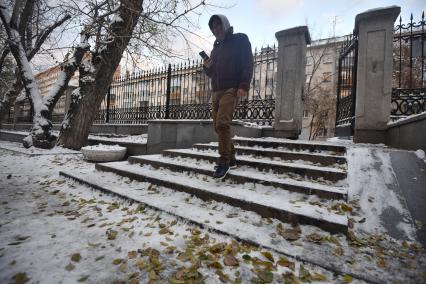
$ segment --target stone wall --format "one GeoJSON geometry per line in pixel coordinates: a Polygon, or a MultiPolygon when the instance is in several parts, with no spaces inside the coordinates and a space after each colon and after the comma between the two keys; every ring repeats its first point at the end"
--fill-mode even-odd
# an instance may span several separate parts
{"type": "MultiPolygon", "coordinates": [[[[165,149],[182,148],[189,148],[196,143],[206,143],[218,141],[213,129],[212,120],[154,120],[148,122],[148,135],[147,150],[148,154],[158,153],[165,149]]],[[[246,137],[262,137],[262,128],[249,125],[239,122],[232,121],[232,136],[234,135],[246,137]]]]}
{"type": "MultiPolygon", "coordinates": [[[[112,134],[131,135],[135,135],[144,134],[148,132],[148,124],[137,124],[139,125],[133,124],[94,124],[91,128],[91,133],[105,133],[112,134]]],[[[30,124],[15,124],[17,125],[9,124],[3,124],[2,129],[6,130],[25,131],[29,131],[32,125],[30,124]]],[[[62,124],[53,124],[53,130],[59,131],[62,124]]]]}
{"type": "Polygon", "coordinates": [[[395,122],[389,125],[386,134],[386,144],[391,147],[412,150],[423,149],[426,153],[426,112],[421,114],[406,118],[406,119],[395,122]]]}

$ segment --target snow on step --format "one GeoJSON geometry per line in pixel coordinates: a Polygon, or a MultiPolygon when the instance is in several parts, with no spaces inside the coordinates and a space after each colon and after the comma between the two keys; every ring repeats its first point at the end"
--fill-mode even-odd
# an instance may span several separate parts
{"type": "MultiPolygon", "coordinates": [[[[344,199],[347,197],[347,184],[341,181],[332,185],[328,185],[315,182],[311,182],[303,179],[297,180],[293,177],[287,174],[282,174],[258,170],[250,167],[241,166],[235,169],[231,169],[227,175],[231,178],[242,180],[246,179],[249,181],[261,183],[266,181],[281,187],[285,189],[289,188],[290,192],[295,187],[300,188],[296,191],[307,194],[311,191],[316,194],[325,196],[336,195],[344,199]]],[[[170,166],[171,168],[176,167],[184,168],[184,170],[198,172],[211,176],[213,173],[214,163],[190,158],[178,157],[169,157],[157,154],[149,155],[133,156],[129,158],[133,162],[144,163],[152,161],[154,163],[161,163],[170,166]]]]}
{"type": "MultiPolygon", "coordinates": [[[[300,160],[305,160],[306,162],[318,160],[323,159],[327,159],[327,160],[342,164],[346,163],[346,158],[342,156],[330,155],[331,154],[316,153],[296,151],[287,150],[274,148],[254,147],[242,146],[235,146],[235,150],[246,151],[252,153],[252,155],[261,155],[265,156],[267,155],[272,156],[276,155],[277,156],[285,156],[287,155],[295,157],[300,157],[300,160]]],[[[205,150],[209,149],[213,150],[217,150],[218,146],[217,142],[212,142],[207,144],[203,143],[194,144],[194,148],[205,150]]],[[[293,158],[289,160],[294,160],[293,158]]],[[[321,163],[320,161],[316,163],[321,163]]]]}
{"type": "Polygon", "coordinates": [[[295,216],[299,222],[307,224],[313,224],[334,232],[343,232],[347,230],[347,217],[335,214],[330,212],[325,208],[309,204],[309,200],[320,201],[317,197],[310,196],[307,201],[302,201],[305,195],[297,193],[292,193],[271,187],[258,184],[250,184],[242,186],[235,184],[229,184],[204,176],[202,179],[182,173],[165,170],[158,170],[146,165],[143,166],[124,162],[101,163],[98,167],[104,170],[118,170],[122,175],[125,172],[132,173],[132,176],[138,175],[147,177],[171,184],[177,184],[181,188],[199,196],[208,196],[209,199],[224,200],[233,204],[238,204],[242,205],[246,208],[252,208],[264,212],[282,212],[279,214],[293,220],[295,218],[287,216],[295,216]]]}
{"type": "MultiPolygon", "coordinates": [[[[327,236],[325,232],[313,226],[301,225],[302,234],[297,242],[290,242],[279,236],[272,237],[270,232],[275,232],[279,221],[274,219],[268,220],[264,219],[258,214],[213,201],[209,202],[204,202],[185,193],[173,191],[159,186],[153,191],[148,189],[150,184],[145,182],[136,182],[112,173],[102,172],[90,169],[59,172],[63,176],[73,179],[90,186],[95,186],[99,190],[118,195],[128,200],[139,202],[155,209],[160,210],[198,225],[208,230],[212,230],[218,233],[228,235],[239,240],[292,257],[298,260],[311,263],[332,271],[338,271],[340,275],[350,274],[359,279],[373,283],[392,282],[393,274],[382,274],[376,269],[371,269],[371,262],[365,261],[364,254],[355,254],[345,250],[345,254],[339,255],[333,254],[336,247],[327,243],[319,245],[306,241],[306,236],[313,233],[327,236]]],[[[338,235],[336,236],[339,240],[344,236],[338,235]]],[[[288,223],[283,225],[287,227],[288,223]]]]}
{"type": "Polygon", "coordinates": [[[258,138],[244,137],[235,136],[231,139],[235,140],[246,141],[267,142],[278,142],[288,144],[295,144],[312,145],[327,146],[334,147],[338,147],[343,149],[347,148],[343,145],[337,144],[333,144],[326,141],[322,141],[302,140],[295,140],[283,138],[267,137],[258,138]]]}
{"type": "MultiPolygon", "coordinates": [[[[208,229],[212,229],[218,232],[238,238],[249,243],[255,243],[261,247],[270,248],[286,255],[292,256],[298,259],[302,258],[313,263],[324,264],[325,258],[333,269],[336,258],[344,258],[332,254],[333,246],[319,246],[303,241],[303,246],[295,245],[281,237],[271,238],[271,232],[275,232],[278,220],[272,219],[272,224],[265,223],[260,215],[254,212],[242,210],[224,203],[213,201],[205,202],[186,193],[174,191],[164,187],[156,187],[155,191],[147,189],[150,183],[131,181],[113,173],[85,169],[60,172],[62,176],[79,181],[100,190],[112,193],[124,198],[143,203],[153,208],[187,220],[208,229]]],[[[317,227],[306,225],[301,225],[302,237],[315,232],[321,234],[325,233],[317,227]]],[[[342,266],[346,266],[344,259],[341,259],[342,266]]],[[[350,268],[343,267],[344,271],[351,271],[350,268]]]]}
{"type": "Polygon", "coordinates": [[[346,152],[346,147],[343,145],[332,144],[320,141],[312,141],[296,140],[292,140],[281,138],[265,137],[267,138],[255,138],[239,137],[235,136],[232,140],[236,143],[248,143],[262,145],[273,144],[277,145],[284,147],[289,146],[301,148],[317,148],[323,152],[324,150],[329,151],[333,151],[335,155],[340,155],[346,152]]]}
{"type": "MultiPolygon", "coordinates": [[[[320,157],[324,157],[338,159],[344,159],[346,162],[345,156],[336,154],[336,152],[332,151],[322,150],[318,152],[311,152],[307,150],[293,149],[289,149],[285,147],[285,145],[281,146],[277,148],[260,146],[259,145],[249,146],[238,145],[238,140],[234,142],[235,149],[247,150],[251,150],[265,153],[268,152],[280,154],[299,154],[302,156],[320,157]]],[[[218,148],[218,142],[211,142],[209,143],[198,143],[193,146],[212,147],[218,148]]],[[[274,142],[272,141],[266,141],[269,142],[274,142]]]]}
{"type": "MultiPolygon", "coordinates": [[[[344,170],[331,167],[320,166],[310,165],[303,163],[303,161],[294,161],[290,163],[272,160],[268,158],[262,158],[256,157],[256,158],[244,155],[237,155],[237,161],[244,162],[252,163],[256,163],[275,166],[282,166],[292,168],[297,168],[316,171],[335,173],[337,174],[346,175],[346,171],[344,170]]],[[[194,149],[171,149],[166,152],[171,152],[184,154],[197,155],[203,157],[218,158],[219,154],[216,152],[201,152],[194,149]]]]}

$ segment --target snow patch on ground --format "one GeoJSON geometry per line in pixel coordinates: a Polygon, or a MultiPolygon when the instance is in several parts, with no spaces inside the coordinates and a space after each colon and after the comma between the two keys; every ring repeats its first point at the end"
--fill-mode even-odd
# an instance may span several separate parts
{"type": "MultiPolygon", "coordinates": [[[[3,203],[0,207],[0,283],[10,283],[15,275],[24,273],[31,283],[75,283],[79,282],[94,283],[111,283],[115,281],[129,282],[129,275],[133,275],[141,283],[147,283],[152,276],[152,265],[157,268],[155,275],[164,284],[183,267],[190,267],[192,258],[201,260],[203,264],[196,271],[200,272],[206,283],[220,283],[218,270],[207,266],[206,260],[201,257],[198,252],[210,255],[209,248],[222,242],[225,246],[236,247],[232,238],[200,229],[168,214],[153,210],[140,208],[137,204],[133,204],[58,176],[59,170],[89,170],[94,165],[84,162],[80,156],[72,155],[48,155],[32,157],[30,161],[24,156],[0,150],[0,199],[3,203]],[[155,257],[148,257],[145,253],[153,249],[159,252],[158,261],[162,266],[155,266],[155,257]]],[[[243,261],[243,255],[249,259],[257,258],[261,261],[269,261],[262,253],[266,250],[245,247],[238,243],[239,249],[235,256],[238,262],[238,267],[224,265],[224,255],[218,254],[217,262],[223,267],[222,272],[233,281],[239,278],[242,283],[250,283],[252,279],[258,277],[250,261],[243,261]]],[[[321,273],[331,282],[340,283],[344,276],[334,276],[333,273],[318,267],[288,258],[295,266],[294,270],[277,264],[272,283],[283,283],[283,273],[291,272],[298,276],[302,274],[302,267],[312,273],[321,273]]],[[[156,191],[147,183],[135,183],[126,178],[116,177],[110,183],[124,183],[130,187],[156,191]]],[[[270,251],[270,256],[277,262],[283,255],[270,251]]],[[[259,226],[267,226],[264,220],[259,220],[259,226]]]]}
{"type": "Polygon", "coordinates": [[[5,149],[11,151],[18,152],[23,154],[32,155],[47,155],[68,154],[80,154],[80,151],[70,150],[72,149],[63,148],[59,146],[56,146],[52,149],[44,149],[32,147],[28,148],[24,148],[21,143],[2,141],[1,140],[0,147],[1,149],[5,149]]]}
{"type": "MultiPolygon", "coordinates": [[[[93,177],[105,181],[112,187],[141,195],[161,198],[163,193],[173,199],[173,192],[168,189],[93,170],[94,165],[84,161],[81,155],[58,154],[29,157],[0,149],[0,283],[10,283],[15,273],[24,273],[33,283],[76,283],[80,280],[89,283],[110,283],[116,281],[129,282],[129,276],[134,274],[139,283],[147,283],[151,275],[152,258],[145,255],[146,249],[158,250],[161,269],[156,276],[160,276],[164,283],[180,269],[201,261],[201,266],[198,270],[206,283],[221,283],[218,269],[209,266],[203,256],[210,256],[209,247],[223,242],[231,252],[235,239],[198,228],[169,214],[149,209],[140,210],[138,206],[59,176],[59,171],[78,171],[93,173],[93,177]],[[70,258],[77,253],[82,257],[75,262],[70,258]],[[195,259],[184,260],[187,254],[195,259]],[[116,237],[109,239],[113,232],[117,233],[116,237]]],[[[179,192],[176,196],[180,208],[191,205],[208,210],[203,220],[226,226],[245,221],[257,228],[251,230],[251,234],[261,237],[272,246],[277,245],[309,256],[321,251],[325,259],[331,259],[337,268],[346,267],[351,270],[364,269],[366,274],[373,275],[378,282],[422,283],[421,278],[425,270],[423,253],[415,244],[396,242],[387,236],[358,235],[362,223],[355,225],[358,240],[341,235],[331,235],[311,226],[301,226],[302,232],[301,239],[294,242],[285,241],[276,231],[277,220],[260,218],[255,214],[224,204],[213,202],[205,202],[179,192]],[[323,237],[336,240],[317,243],[307,240],[310,233],[316,233],[323,237]],[[214,214],[232,214],[225,221],[214,214]]],[[[348,152],[349,168],[349,180],[355,183],[351,188],[359,197],[366,228],[371,228],[377,225],[382,232],[386,230],[375,217],[388,203],[403,213],[403,206],[389,188],[393,178],[389,155],[374,148],[365,149],[351,148],[348,152]],[[373,196],[372,202],[363,199],[373,196]]],[[[349,278],[288,257],[295,266],[294,271],[276,263],[283,255],[260,248],[246,248],[239,242],[240,250],[235,256],[239,263],[238,267],[224,265],[224,255],[219,254],[216,259],[232,282],[239,278],[242,283],[256,282],[255,277],[271,277],[260,263],[269,263],[263,252],[269,252],[274,260],[273,283],[284,283],[283,274],[291,272],[298,277],[302,275],[302,265],[312,274],[317,272],[326,276],[329,283],[347,283],[349,278]],[[256,266],[244,259],[260,260],[256,266]]],[[[408,232],[406,225],[402,222],[397,225],[408,232]]],[[[364,283],[355,279],[350,283],[364,283]]],[[[16,148],[23,147],[18,143],[14,143],[16,148]]]]}
{"type": "Polygon", "coordinates": [[[358,200],[361,208],[361,215],[366,218],[365,222],[356,224],[357,229],[373,234],[388,234],[387,224],[382,223],[385,214],[390,211],[396,210],[400,216],[404,216],[403,220],[396,226],[402,231],[408,239],[415,240],[415,231],[411,223],[411,219],[410,214],[394,190],[397,183],[392,167],[390,156],[389,152],[379,151],[374,148],[354,147],[347,150],[348,168],[349,199],[358,200]]]}
{"type": "MultiPolygon", "coordinates": [[[[122,143],[128,143],[145,144],[147,143],[148,135],[146,134],[134,135],[126,135],[120,136],[112,134],[90,134],[88,138],[91,139],[100,141],[104,141],[122,143]]],[[[6,130],[2,129],[1,132],[16,134],[28,135],[29,133],[28,131],[10,130],[6,130]]],[[[52,131],[52,135],[53,134],[57,136],[59,135],[59,131],[52,131]]]]}

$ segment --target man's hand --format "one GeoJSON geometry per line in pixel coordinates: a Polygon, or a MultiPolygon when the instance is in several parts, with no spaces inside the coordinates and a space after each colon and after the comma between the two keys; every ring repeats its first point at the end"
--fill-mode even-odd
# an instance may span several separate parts
{"type": "Polygon", "coordinates": [[[247,92],[248,93],[246,90],[239,88],[237,91],[237,95],[238,97],[242,97],[247,96],[247,92]]]}
{"type": "Polygon", "coordinates": [[[210,68],[212,64],[212,62],[211,58],[209,58],[205,60],[204,59],[203,64],[206,68],[210,68]]]}

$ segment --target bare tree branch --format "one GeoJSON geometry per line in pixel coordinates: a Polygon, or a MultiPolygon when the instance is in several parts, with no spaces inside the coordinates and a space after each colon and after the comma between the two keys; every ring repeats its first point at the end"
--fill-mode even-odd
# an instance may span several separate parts
{"type": "MultiPolygon", "coordinates": [[[[5,20],[13,28],[19,28],[20,17],[23,9],[24,9],[25,6],[27,1],[25,0],[16,0],[15,3],[12,14],[8,22],[6,17],[5,20]]],[[[4,14],[5,18],[6,16],[6,14],[4,14]]]]}
{"type": "Polygon", "coordinates": [[[31,31],[31,21],[33,14],[35,1],[27,1],[20,17],[20,20],[18,24],[18,31],[21,36],[21,42],[23,43],[24,49],[28,49],[31,48],[31,36],[27,37],[26,38],[26,33],[27,31],[31,31]]]}
{"type": "Polygon", "coordinates": [[[44,30],[43,31],[38,38],[35,44],[34,43],[34,48],[29,52],[28,57],[29,58],[33,58],[34,56],[39,50],[41,46],[45,41],[47,37],[51,34],[52,31],[58,27],[71,18],[72,17],[68,14],[67,14],[50,26],[48,27],[44,30]]]}
{"type": "Polygon", "coordinates": [[[85,34],[81,34],[81,42],[75,49],[72,57],[68,59],[63,63],[61,67],[61,71],[58,76],[59,79],[56,82],[53,88],[49,91],[48,95],[43,99],[50,112],[50,115],[56,103],[63,94],[67,88],[68,84],[75,72],[78,67],[79,67],[84,56],[89,50],[88,38],[85,34]]]}

